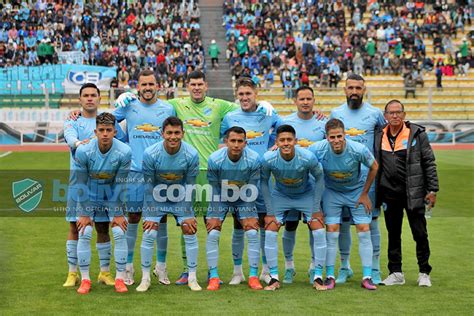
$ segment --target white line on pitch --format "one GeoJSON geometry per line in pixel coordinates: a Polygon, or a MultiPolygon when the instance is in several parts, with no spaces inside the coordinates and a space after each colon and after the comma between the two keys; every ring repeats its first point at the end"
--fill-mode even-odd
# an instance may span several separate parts
{"type": "Polygon", "coordinates": [[[0,154],[0,158],[6,157],[7,156],[11,154],[12,152],[13,151],[10,151],[6,152],[2,154],[0,154]]]}

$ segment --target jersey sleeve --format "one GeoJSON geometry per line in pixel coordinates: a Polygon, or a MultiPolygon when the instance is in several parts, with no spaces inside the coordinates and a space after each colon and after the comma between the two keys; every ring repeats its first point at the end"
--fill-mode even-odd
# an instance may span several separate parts
{"type": "Polygon", "coordinates": [[[240,108],[240,107],[238,104],[230,102],[223,100],[219,100],[219,107],[222,120],[225,116],[227,114],[236,110],[240,108]]]}
{"type": "Polygon", "coordinates": [[[75,149],[76,147],[75,142],[79,141],[78,136],[78,134],[76,128],[76,121],[70,120],[66,120],[64,124],[64,137],[66,142],[71,149],[75,149]]]}
{"type": "Polygon", "coordinates": [[[186,184],[190,184],[192,185],[196,183],[196,179],[199,174],[199,156],[197,152],[195,152],[192,156],[190,161],[186,175],[186,184]]]}
{"type": "Polygon", "coordinates": [[[116,131],[117,129],[117,133],[115,137],[115,138],[124,143],[128,142],[128,138],[126,133],[123,130],[118,122],[118,120],[115,125],[116,131]]]}
{"type": "Polygon", "coordinates": [[[310,158],[309,164],[310,162],[310,171],[311,175],[315,178],[314,197],[313,204],[316,209],[313,211],[319,211],[320,209],[322,195],[324,188],[323,171],[322,167],[317,158],[314,154],[311,160],[310,158]]]}
{"type": "Polygon", "coordinates": [[[207,180],[208,179],[210,185],[214,188],[218,188],[220,187],[219,182],[219,168],[212,158],[209,158],[208,161],[207,180]]]}
{"type": "Polygon", "coordinates": [[[153,196],[153,191],[155,183],[154,174],[155,174],[153,156],[149,150],[146,150],[143,155],[143,159],[142,170],[144,177],[144,192],[143,215],[145,221],[158,221],[153,218],[154,216],[154,206],[155,202],[153,196]]]}
{"type": "Polygon", "coordinates": [[[367,168],[371,168],[375,160],[374,156],[366,146],[361,146],[361,149],[359,154],[359,158],[360,162],[366,166],[367,168]]]}
{"type": "Polygon", "coordinates": [[[260,181],[261,175],[261,163],[259,159],[256,159],[252,165],[252,166],[250,174],[250,179],[249,184],[257,186],[258,182],[260,181]]]}
{"type": "Polygon", "coordinates": [[[88,158],[86,152],[80,149],[76,151],[74,163],[74,170],[76,177],[76,181],[73,187],[73,192],[72,197],[77,203],[77,214],[80,218],[80,216],[92,216],[92,210],[90,200],[88,182],[89,178],[88,171],[88,166],[87,162],[88,158]]]}
{"type": "Polygon", "coordinates": [[[386,121],[384,116],[381,110],[379,109],[377,109],[377,118],[376,127],[382,127],[386,125],[386,121]]]}
{"type": "Polygon", "coordinates": [[[276,141],[276,135],[277,137],[276,131],[279,126],[283,125],[283,120],[280,116],[280,115],[277,114],[271,117],[273,117],[272,128],[272,130],[270,135],[268,148],[270,148],[274,146],[276,141]]]}
{"type": "Polygon", "coordinates": [[[271,173],[271,170],[269,164],[264,160],[262,160],[261,171],[261,184],[260,182],[263,197],[266,209],[267,209],[268,215],[274,215],[273,209],[271,206],[271,196],[270,192],[269,181],[271,173]]]}
{"type": "Polygon", "coordinates": [[[225,115],[223,120],[221,124],[220,131],[220,137],[221,139],[225,136],[224,135],[228,128],[230,128],[229,123],[229,115],[225,115]]]}
{"type": "Polygon", "coordinates": [[[130,170],[131,164],[131,150],[127,150],[121,157],[117,172],[115,177],[114,186],[114,199],[109,202],[109,208],[115,216],[124,216],[123,207],[123,203],[125,202],[126,184],[128,174],[130,170]]]}
{"type": "Polygon", "coordinates": [[[129,106],[125,108],[121,107],[115,109],[112,113],[115,117],[118,123],[126,119],[126,114],[130,106],[129,106]]]}

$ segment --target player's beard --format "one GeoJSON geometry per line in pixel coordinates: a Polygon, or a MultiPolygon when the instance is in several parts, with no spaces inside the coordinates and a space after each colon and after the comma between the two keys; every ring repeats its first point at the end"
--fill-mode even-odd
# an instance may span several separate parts
{"type": "Polygon", "coordinates": [[[355,98],[352,98],[352,96],[348,97],[347,98],[347,103],[349,107],[349,108],[353,109],[357,109],[361,107],[363,100],[363,96],[355,98]]]}
{"type": "Polygon", "coordinates": [[[151,96],[150,98],[145,98],[145,93],[141,94],[143,93],[139,93],[141,98],[142,98],[146,101],[148,102],[149,101],[153,100],[156,95],[157,91],[156,91],[153,93],[152,91],[151,96]]]}

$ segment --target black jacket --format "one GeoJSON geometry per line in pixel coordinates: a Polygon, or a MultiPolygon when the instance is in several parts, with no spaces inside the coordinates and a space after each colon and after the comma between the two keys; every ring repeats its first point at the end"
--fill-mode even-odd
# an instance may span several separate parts
{"type": "MultiPolygon", "coordinates": [[[[436,169],[435,158],[432,150],[424,127],[407,121],[405,124],[410,130],[409,138],[407,147],[406,170],[406,190],[407,208],[411,210],[425,207],[425,196],[431,191],[436,192],[439,190],[437,173],[436,169]],[[414,140],[416,141],[414,146],[412,146],[414,140]]],[[[378,128],[375,132],[374,154],[376,159],[379,164],[379,170],[376,179],[376,183],[380,182],[381,173],[383,169],[382,166],[382,138],[384,133],[383,128],[378,128]]],[[[378,208],[382,204],[380,190],[376,190],[377,199],[376,200],[376,205],[378,208]]]]}

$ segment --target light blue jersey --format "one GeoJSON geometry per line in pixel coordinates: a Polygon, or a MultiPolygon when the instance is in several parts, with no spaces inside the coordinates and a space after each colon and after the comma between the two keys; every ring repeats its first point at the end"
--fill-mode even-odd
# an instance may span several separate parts
{"type": "Polygon", "coordinates": [[[258,153],[246,147],[243,151],[240,159],[236,162],[231,161],[228,156],[228,147],[220,149],[212,154],[208,160],[208,170],[207,175],[209,183],[212,187],[214,197],[217,193],[222,201],[211,201],[207,216],[211,218],[215,217],[223,219],[228,211],[236,211],[239,218],[257,217],[257,212],[255,206],[255,202],[258,195],[258,183],[260,179],[260,158],[258,153]],[[250,188],[254,188],[255,196],[250,195],[248,201],[243,201],[240,197],[233,201],[223,201],[225,186],[236,186],[243,190],[247,184],[250,188]],[[236,209],[229,208],[234,206],[236,209]]]}
{"type": "MultiPolygon", "coordinates": [[[[69,119],[64,122],[64,137],[66,142],[70,149],[70,169],[69,186],[71,187],[75,184],[76,178],[76,174],[72,171],[75,165],[74,161],[74,157],[76,150],[76,143],[83,140],[95,138],[96,118],[86,118],[81,116],[76,120],[69,119]]],[[[76,220],[75,203],[72,198],[71,194],[71,190],[68,190],[66,220],[73,223],[76,220]]],[[[118,123],[116,123],[117,134],[116,138],[122,141],[126,140],[126,136],[118,123]]]]}
{"type": "Polygon", "coordinates": [[[227,130],[235,125],[241,127],[246,131],[247,145],[250,149],[256,151],[261,157],[273,144],[275,139],[276,127],[281,124],[281,119],[276,113],[271,116],[268,116],[263,113],[257,111],[253,112],[245,112],[241,109],[228,113],[224,118],[221,125],[220,134],[222,138],[227,130]]]}
{"type": "Polygon", "coordinates": [[[146,185],[144,207],[144,217],[149,220],[158,221],[165,214],[170,213],[179,217],[193,217],[192,210],[192,200],[184,195],[180,195],[175,201],[170,201],[167,195],[167,188],[173,185],[179,185],[184,188],[187,185],[194,185],[199,172],[199,156],[197,150],[187,143],[183,141],[178,152],[172,155],[167,152],[164,146],[164,141],[160,141],[146,149],[143,155],[143,172],[146,185]],[[158,200],[152,195],[157,193],[159,196],[158,200]],[[157,190],[158,186],[164,189],[157,190]],[[155,187],[155,192],[152,191],[155,187]]]}
{"type": "Polygon", "coordinates": [[[77,183],[74,187],[76,190],[74,196],[78,203],[78,216],[91,216],[96,212],[103,212],[107,211],[111,216],[118,216],[123,215],[122,206],[126,179],[130,169],[132,153],[130,147],[116,139],[113,139],[113,143],[108,152],[104,154],[100,151],[97,138],[94,138],[87,144],[82,145],[77,148],[75,156],[75,171],[77,179],[77,183]]]}
{"type": "Polygon", "coordinates": [[[341,192],[350,192],[362,188],[365,183],[365,178],[361,172],[361,164],[370,169],[375,160],[374,157],[367,147],[354,141],[346,140],[346,146],[343,152],[339,154],[334,153],[328,140],[323,140],[312,145],[309,150],[316,155],[323,167],[325,183],[326,188],[341,192]]]}
{"type": "Polygon", "coordinates": [[[264,155],[262,165],[262,178],[261,185],[264,198],[268,213],[272,215],[285,211],[294,210],[305,212],[305,217],[319,210],[320,201],[323,188],[322,169],[320,164],[315,156],[309,151],[303,148],[295,147],[295,155],[292,160],[286,161],[281,155],[280,150],[268,152],[264,155]],[[271,194],[268,184],[268,180],[272,173],[275,178],[275,186],[271,194]],[[310,175],[314,177],[314,179],[310,175]]]}
{"type": "Polygon", "coordinates": [[[297,146],[301,147],[306,148],[312,145],[312,144],[325,138],[325,125],[327,121],[326,119],[318,120],[315,115],[312,119],[306,120],[300,118],[297,113],[294,113],[288,116],[287,116],[282,119],[282,124],[290,125],[294,128],[296,132],[297,142],[297,146]]]}
{"type": "Polygon", "coordinates": [[[381,110],[373,106],[366,102],[365,101],[359,109],[350,109],[346,103],[336,108],[331,111],[330,118],[336,118],[342,121],[345,127],[346,138],[363,144],[370,150],[373,155],[374,151],[374,133],[376,128],[379,127],[384,126],[386,123],[385,119],[381,110]]]}
{"type": "Polygon", "coordinates": [[[156,143],[162,139],[161,132],[162,125],[165,119],[176,114],[173,106],[166,102],[158,100],[152,105],[147,105],[137,100],[133,100],[128,107],[118,108],[113,112],[119,122],[125,119],[127,122],[127,132],[130,146],[133,153],[131,170],[137,172],[141,172],[142,166],[143,154],[146,148],[156,143]]]}

